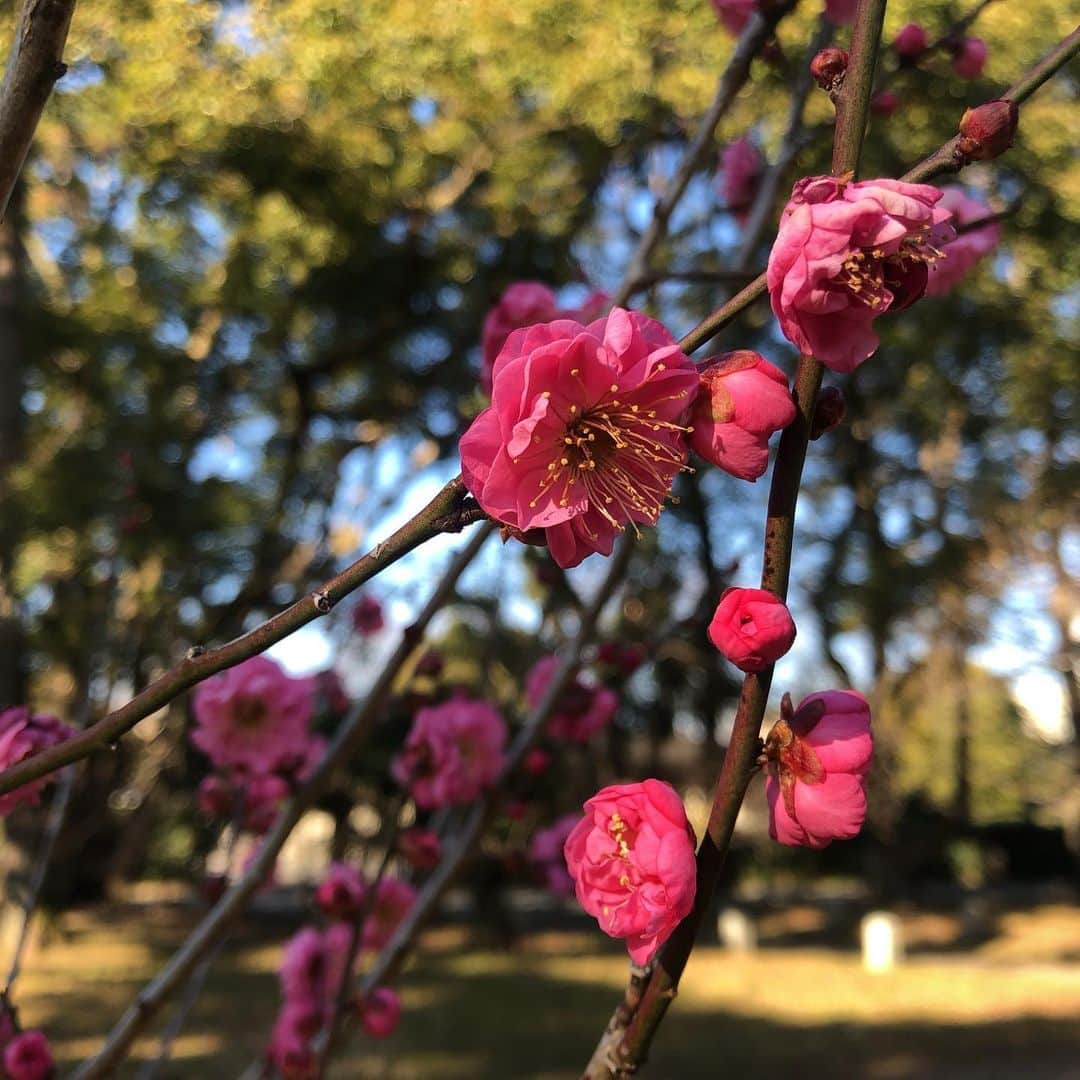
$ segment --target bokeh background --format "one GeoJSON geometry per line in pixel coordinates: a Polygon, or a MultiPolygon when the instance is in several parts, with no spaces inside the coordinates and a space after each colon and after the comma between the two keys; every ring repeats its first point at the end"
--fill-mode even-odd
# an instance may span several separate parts
{"type": "MultiPolygon", "coordinates": [[[[456,438],[479,408],[479,326],[507,283],[543,280],[571,307],[593,288],[615,288],[733,48],[707,0],[414,0],[88,3],[76,9],[65,76],[51,101],[0,237],[0,702],[25,702],[80,723],[129,696],[195,644],[226,640],[301,594],[411,514],[457,470],[456,438]]],[[[819,853],[770,847],[760,788],[752,788],[718,906],[746,917],[694,958],[649,1075],[1071,1077],[1080,1069],[1080,919],[1074,907],[1080,846],[1080,536],[1078,506],[1080,139],[1075,66],[1025,105],[1017,145],[1001,160],[964,171],[963,184],[1006,216],[1001,245],[953,294],[925,300],[883,327],[881,351],[844,383],[849,422],[813,446],[798,523],[795,581],[796,649],[778,665],[775,693],[854,685],[873,700],[878,751],[864,835],[819,853]],[[858,922],[872,908],[899,914],[910,956],[890,975],[861,971],[858,922]]],[[[577,1076],[626,976],[621,950],[536,887],[521,856],[532,830],[573,809],[600,784],[651,773],[674,781],[700,823],[733,713],[737,683],[703,633],[723,587],[757,582],[765,490],[706,469],[680,478],[679,500],[636,546],[628,591],[603,636],[641,646],[646,663],[616,684],[622,703],[614,726],[530,791],[524,817],[502,819],[404,980],[406,1021],[388,1044],[354,1047],[340,1075],[431,1078],[577,1076]]],[[[27,1021],[44,1025],[62,1062],[83,1057],[198,914],[197,884],[213,861],[217,836],[197,814],[191,792],[207,766],[184,740],[190,702],[178,700],[81,773],[19,999],[27,1021]]],[[[431,635],[446,661],[440,678],[409,677],[344,796],[308,815],[270,890],[219,961],[167,1075],[232,1076],[260,1049],[275,1009],[274,965],[326,855],[364,847],[388,790],[387,766],[419,698],[462,685],[519,710],[524,672],[566,637],[604,569],[598,557],[565,576],[538,550],[491,542],[431,635]]],[[[635,303],[683,334],[768,257],[769,231],[751,252],[716,189],[718,149],[746,133],[773,159],[818,5],[804,0],[722,123],[707,168],[694,179],[635,303]]],[[[889,76],[901,107],[870,124],[863,174],[896,175],[952,135],[962,108],[993,96],[1074,25],[1076,10],[1055,0],[987,4],[973,29],[990,47],[982,78],[958,79],[944,56],[889,76]]],[[[388,614],[384,632],[359,640],[345,608],[272,650],[296,674],[333,666],[358,697],[460,540],[443,538],[404,560],[369,588],[388,614]]],[[[755,348],[790,371],[794,356],[761,303],[724,334],[722,348],[755,348]]],[[[42,818],[23,810],[6,820],[3,859],[9,900],[24,881],[42,818]]],[[[816,93],[790,177],[827,171],[831,104],[816,93]]],[[[885,39],[912,18],[939,34],[962,9],[955,4],[897,2],[889,6],[885,39]]]]}

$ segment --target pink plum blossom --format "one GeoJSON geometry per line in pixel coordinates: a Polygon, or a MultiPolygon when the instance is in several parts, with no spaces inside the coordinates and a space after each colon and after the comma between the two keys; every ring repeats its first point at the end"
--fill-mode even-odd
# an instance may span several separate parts
{"type": "Polygon", "coordinates": [[[197,687],[194,697],[195,728],[190,740],[220,768],[239,767],[258,773],[272,772],[288,760],[305,756],[308,747],[312,702],[310,680],[291,678],[275,662],[264,656],[256,656],[205,681],[197,687]]]}
{"type": "Polygon", "coordinates": [[[381,631],[385,625],[385,620],[382,605],[378,599],[370,594],[362,594],[352,608],[351,617],[353,629],[361,637],[365,638],[373,636],[381,631]]]}
{"type": "Polygon", "coordinates": [[[758,5],[758,0],[712,0],[712,4],[720,21],[729,34],[735,37],[739,37],[758,5]]]}
{"type": "Polygon", "coordinates": [[[741,137],[724,148],[721,155],[720,177],[722,193],[726,207],[732,212],[739,223],[744,225],[754,200],[765,164],[762,155],[748,138],[741,137]]]}
{"type": "Polygon", "coordinates": [[[924,28],[919,23],[908,23],[903,26],[897,34],[893,41],[893,48],[898,57],[906,61],[912,61],[921,56],[928,46],[928,37],[924,28]]]}
{"type": "Polygon", "coordinates": [[[316,906],[329,918],[336,920],[351,921],[360,910],[367,894],[367,887],[359,871],[346,864],[334,862],[329,865],[315,895],[316,906]]]}
{"type": "Polygon", "coordinates": [[[6,1080],[49,1080],[54,1075],[55,1067],[48,1040],[40,1030],[27,1030],[15,1036],[3,1050],[3,1069],[6,1080]]]}
{"type": "MultiPolygon", "coordinates": [[[[557,699],[546,728],[548,735],[555,739],[583,743],[609,724],[617,712],[618,698],[615,692],[604,686],[589,686],[576,675],[557,699]]],[[[542,701],[559,664],[559,658],[553,655],[540,659],[531,669],[526,679],[525,699],[530,709],[536,709],[542,701]]]]}
{"type": "Polygon", "coordinates": [[[796,636],[796,627],[786,604],[778,597],[765,589],[729,588],[722,596],[708,630],[710,640],[729,661],[745,672],[759,672],[777,661],[789,650],[796,636]]]}
{"type": "Polygon", "coordinates": [[[865,782],[873,751],[870,708],[864,697],[853,691],[827,691],[809,695],[793,710],[786,695],[781,717],[766,740],[766,754],[771,761],[765,787],[770,813],[770,835],[782,844],[822,848],[835,839],[850,839],[859,833],[866,814],[865,782]]]}
{"type": "MultiPolygon", "coordinates": [[[[17,764],[67,740],[75,734],[75,729],[51,715],[33,715],[27,707],[15,707],[0,711],[0,771],[6,770],[17,764]]],[[[0,796],[0,816],[6,815],[18,806],[24,804],[35,806],[39,804],[42,791],[52,778],[47,774],[0,796]]]]}
{"type": "Polygon", "coordinates": [[[375,898],[369,914],[364,922],[361,941],[363,948],[370,950],[378,950],[384,947],[397,927],[414,903],[416,898],[416,890],[411,884],[394,877],[384,877],[379,881],[375,891],[375,898]]]}
{"type": "Polygon", "coordinates": [[[942,193],[932,186],[887,179],[854,182],[832,177],[809,177],[798,181],[782,214],[780,227],[768,261],[767,278],[772,307],[785,337],[803,352],[813,355],[835,371],[851,372],[877,349],[878,339],[871,326],[875,319],[887,311],[899,311],[916,301],[925,290],[929,265],[940,256],[939,246],[951,238],[950,211],[937,205],[942,193]]]}
{"type": "Polygon", "coordinates": [[[655,524],[677,473],[684,467],[687,455],[683,422],[698,387],[697,369],[662,325],[638,313],[618,308],[587,326],[567,319],[513,331],[493,365],[492,405],[479,414],[460,441],[463,480],[488,515],[519,534],[542,528],[553,558],[563,568],[575,566],[592,552],[610,554],[616,537],[626,525],[655,524]]]}
{"type": "Polygon", "coordinates": [[[701,388],[690,417],[690,446],[699,456],[741,479],[754,481],[765,473],[768,464],[768,441],[773,433],[786,427],[795,419],[796,410],[785,373],[752,350],[739,350],[706,361],[701,370],[701,388]]]}
{"type": "MultiPolygon", "coordinates": [[[[956,286],[976,264],[996,247],[1000,239],[1001,227],[996,221],[979,228],[959,233],[942,247],[944,258],[932,264],[926,290],[927,295],[942,295],[956,286]]],[[[941,205],[952,212],[954,222],[959,226],[991,216],[993,212],[989,206],[970,196],[961,187],[951,186],[944,189],[941,205]]]]}
{"type": "Polygon", "coordinates": [[[547,772],[552,762],[552,755],[542,748],[533,748],[526,753],[522,762],[522,770],[532,776],[540,776],[547,772]]]}
{"type": "Polygon", "coordinates": [[[376,1039],[389,1038],[397,1028],[401,1014],[401,1005],[399,996],[393,989],[386,987],[378,987],[357,1004],[357,1011],[361,1025],[367,1034],[376,1039]]]}
{"type": "Polygon", "coordinates": [[[392,773],[399,782],[408,786],[417,805],[425,810],[472,801],[495,781],[503,765],[507,728],[499,711],[491,703],[463,698],[455,698],[442,704],[420,709],[416,714],[402,753],[393,763],[392,773]]]}
{"type": "Polygon", "coordinates": [[[890,90],[883,90],[871,98],[870,107],[872,114],[884,117],[890,117],[901,104],[898,94],[890,90]]]}
{"type": "Polygon", "coordinates": [[[328,963],[324,935],[315,927],[304,927],[295,934],[286,945],[278,972],[283,996],[287,1001],[320,1003],[324,1000],[328,963]]]}
{"type": "Polygon", "coordinates": [[[574,883],[567,869],[564,848],[570,834],[581,819],[578,814],[570,814],[559,818],[547,828],[538,831],[533,835],[529,848],[529,858],[547,889],[556,896],[565,897],[574,894],[574,883]]]}
{"type": "Polygon", "coordinates": [[[963,37],[955,48],[952,65],[954,72],[961,77],[967,79],[974,79],[980,77],[988,57],[988,48],[984,40],[976,37],[963,37]]]}
{"type": "Polygon", "coordinates": [[[632,962],[646,964],[692,907],[696,889],[694,836],[680,798],[669,784],[651,778],[644,782],[606,787],[585,803],[585,815],[571,831],[564,848],[569,873],[575,884],[577,897],[585,911],[597,919],[603,931],[613,937],[625,939],[632,962]]]}
{"type": "Polygon", "coordinates": [[[317,1075],[317,1059],[309,1042],[322,1026],[322,1016],[320,1011],[307,1004],[287,1002],[280,1011],[273,1027],[267,1055],[283,1080],[314,1080],[317,1075]]]}

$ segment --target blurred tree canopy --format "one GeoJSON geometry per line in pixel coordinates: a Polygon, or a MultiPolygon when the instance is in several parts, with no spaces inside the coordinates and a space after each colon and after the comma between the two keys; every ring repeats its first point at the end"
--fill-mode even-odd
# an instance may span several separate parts
{"type": "MultiPolygon", "coordinates": [[[[50,104],[1,242],[10,256],[0,279],[0,398],[11,413],[0,461],[7,504],[0,536],[0,700],[32,699],[73,716],[102,706],[114,682],[136,687],[196,642],[220,638],[291,598],[356,548],[415,477],[455,469],[456,435],[482,402],[477,387],[479,325],[505,284],[525,277],[564,287],[613,286],[733,47],[706,0],[626,0],[595,6],[538,0],[413,0],[100,3],[78,7],[68,47],[71,68],[50,104]]],[[[1017,628],[1009,607],[1024,589],[1053,604],[1053,630],[1032,652],[1062,670],[1079,724],[1076,660],[1077,479],[1080,193],[1076,73],[1063,72],[1025,108],[1016,147],[996,163],[966,171],[962,181],[1009,214],[1000,248],[951,296],[923,301],[886,328],[880,353],[844,383],[850,422],[815,446],[798,543],[804,604],[820,632],[821,659],[847,676],[853,654],[865,656],[866,685],[919,667],[929,642],[962,623],[962,653],[1017,628]],[[942,595],[960,596],[944,623],[942,595]]],[[[666,625],[652,691],[624,722],[663,736],[681,713],[713,730],[732,685],[703,644],[703,620],[742,556],[756,548],[761,492],[713,473],[695,477],[637,561],[645,601],[622,618],[632,640],[666,625]]],[[[889,76],[902,107],[870,128],[863,173],[895,175],[952,134],[962,109],[995,94],[1072,27],[1058,0],[989,5],[974,28],[991,52],[981,80],[958,80],[944,56],[889,76]]],[[[817,19],[818,5],[806,2],[780,26],[778,57],[760,62],[717,135],[718,146],[747,131],[772,158],[783,134],[790,84],[817,19]]],[[[653,268],[702,271],[730,268],[741,238],[706,174],[693,184],[653,268]]],[[[718,303],[717,285],[661,282],[636,298],[680,333],[718,303]]],[[[724,348],[755,347],[785,365],[791,356],[760,304],[721,340],[724,348]]],[[[829,102],[817,93],[806,110],[812,133],[790,176],[827,171],[829,102]]],[[[940,34],[962,8],[936,2],[890,4],[885,40],[913,17],[940,34]]],[[[500,597],[488,587],[493,627],[505,627],[500,597]]],[[[763,266],[771,237],[764,236],[748,265],[763,266]]],[[[537,593],[573,607],[540,576],[537,593]]]]}

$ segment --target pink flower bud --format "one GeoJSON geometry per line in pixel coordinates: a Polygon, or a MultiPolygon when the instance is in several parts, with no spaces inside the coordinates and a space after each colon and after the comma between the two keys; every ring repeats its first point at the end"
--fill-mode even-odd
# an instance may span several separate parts
{"type": "Polygon", "coordinates": [[[962,78],[975,79],[981,74],[988,56],[988,47],[983,39],[972,37],[965,37],[954,47],[952,65],[954,72],[962,78]]]}
{"type": "Polygon", "coordinates": [[[401,1004],[398,994],[392,989],[385,987],[378,987],[357,1005],[357,1011],[360,1022],[367,1034],[376,1039],[384,1039],[392,1035],[399,1023],[401,1014],[401,1004]]]}
{"type": "Polygon", "coordinates": [[[864,698],[854,691],[828,691],[807,696],[795,710],[786,694],[781,717],[766,740],[766,755],[770,761],[766,787],[770,816],[770,836],[784,844],[822,848],[835,839],[848,839],[858,834],[866,815],[865,777],[870,765],[873,747],[870,709],[864,698]]]}
{"type": "Polygon", "coordinates": [[[51,1080],[55,1067],[48,1041],[40,1030],[28,1030],[14,1037],[3,1051],[3,1068],[7,1080],[51,1080]]]}
{"type": "Polygon", "coordinates": [[[540,748],[534,748],[525,755],[522,764],[523,770],[530,775],[535,776],[543,775],[550,767],[552,759],[548,752],[540,748]]]}
{"type": "Polygon", "coordinates": [[[838,91],[846,74],[850,58],[849,54],[846,50],[836,47],[827,47],[816,53],[810,64],[810,72],[815,81],[820,88],[831,93],[838,91]]]}
{"type": "Polygon", "coordinates": [[[605,642],[598,645],[596,658],[598,664],[616,669],[625,675],[632,675],[646,659],[647,649],[643,644],[624,644],[617,642],[605,642]]]}
{"type": "Polygon", "coordinates": [[[701,388],[690,416],[690,445],[699,456],[741,479],[753,481],[765,473],[768,463],[768,440],[773,433],[789,425],[796,417],[796,407],[789,391],[785,373],[751,350],[740,350],[707,360],[701,370],[701,388]]]}
{"type": "Polygon", "coordinates": [[[995,158],[1012,146],[1018,124],[1019,112],[1015,103],[1009,100],[995,99],[965,111],[961,118],[959,129],[960,136],[959,149],[961,154],[969,160],[987,160],[995,158]]]}
{"type": "Polygon", "coordinates": [[[796,636],[796,628],[786,604],[767,589],[729,588],[723,595],[708,630],[710,640],[723,655],[739,669],[749,673],[759,672],[777,661],[789,650],[796,636]]]}
{"type": "Polygon", "coordinates": [[[579,902],[609,936],[625,939],[632,962],[645,965],[693,906],[696,887],[694,836],[681,800],[669,784],[649,778],[641,783],[607,786],[584,804],[585,817],[576,824],[563,847],[568,870],[574,881],[579,902]]]}
{"type": "Polygon", "coordinates": [[[426,677],[437,678],[441,675],[444,667],[444,660],[442,654],[437,649],[429,648],[422,654],[417,663],[414,673],[426,677]]]}
{"type": "Polygon", "coordinates": [[[839,387],[827,386],[819,392],[816,403],[809,437],[813,442],[841,424],[846,416],[846,402],[843,392],[839,387]]]}
{"type": "Polygon", "coordinates": [[[399,849],[404,858],[417,870],[429,870],[438,865],[441,857],[441,845],[437,834],[431,829],[416,827],[402,833],[398,842],[399,849]]]}
{"type": "Polygon", "coordinates": [[[922,26],[916,23],[908,23],[901,28],[893,42],[893,48],[899,59],[910,62],[918,59],[926,49],[928,44],[928,37],[922,26]]]}
{"type": "Polygon", "coordinates": [[[357,915],[365,901],[367,890],[366,884],[358,871],[352,867],[341,863],[331,863],[315,895],[316,906],[329,918],[344,921],[350,921],[357,915]]]}
{"type": "Polygon", "coordinates": [[[763,157],[751,141],[743,136],[725,147],[721,155],[720,184],[726,207],[733,213],[737,221],[744,224],[754,200],[765,164],[763,157]]]}
{"type": "Polygon", "coordinates": [[[352,623],[354,631],[361,637],[370,637],[382,630],[385,624],[382,605],[373,595],[362,595],[352,609],[352,623]]]}
{"type": "Polygon", "coordinates": [[[870,106],[871,112],[877,115],[885,117],[891,116],[893,112],[897,109],[900,103],[900,98],[896,93],[890,90],[884,90],[877,94],[871,99],[870,106]]]}

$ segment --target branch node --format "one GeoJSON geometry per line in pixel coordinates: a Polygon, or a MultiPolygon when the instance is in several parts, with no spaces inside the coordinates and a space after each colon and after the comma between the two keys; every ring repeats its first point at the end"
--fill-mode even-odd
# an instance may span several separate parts
{"type": "Polygon", "coordinates": [[[317,610],[322,614],[327,614],[334,608],[334,601],[326,591],[318,591],[312,594],[312,600],[317,610]]]}
{"type": "Polygon", "coordinates": [[[195,644],[188,649],[185,655],[186,660],[194,660],[204,655],[206,651],[205,646],[199,644],[195,644]]]}

